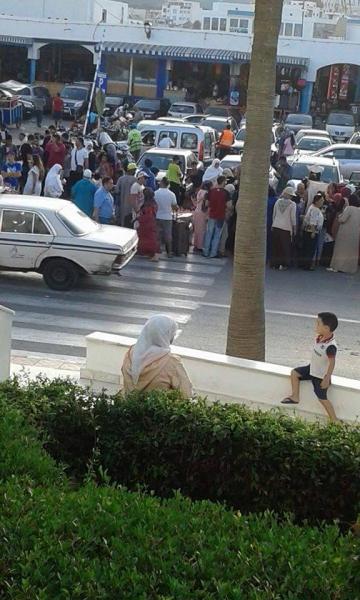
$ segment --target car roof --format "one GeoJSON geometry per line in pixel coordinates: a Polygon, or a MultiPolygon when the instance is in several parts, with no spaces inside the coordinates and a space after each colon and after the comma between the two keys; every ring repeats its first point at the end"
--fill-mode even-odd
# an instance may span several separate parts
{"type": "Polygon", "coordinates": [[[242,159],[242,156],[237,154],[228,154],[230,155],[226,155],[220,162],[228,162],[241,163],[242,159]]]}
{"type": "Polygon", "coordinates": [[[303,134],[307,136],[311,135],[315,135],[324,136],[330,137],[330,135],[326,130],[314,129],[300,129],[297,133],[296,135],[303,134]]]}
{"type": "Polygon", "coordinates": [[[195,154],[192,152],[194,151],[175,148],[169,148],[171,149],[164,148],[154,147],[150,149],[149,149],[144,152],[144,154],[146,154],[150,153],[163,155],[178,156],[186,156],[191,154],[195,154]]]}
{"type": "Polygon", "coordinates": [[[172,106],[175,105],[188,106],[193,107],[191,106],[195,106],[199,103],[193,102],[187,102],[183,101],[179,100],[181,101],[176,101],[172,102],[172,106]]]}
{"type": "Polygon", "coordinates": [[[212,115],[207,113],[207,114],[204,115],[204,120],[213,120],[226,122],[233,118],[231,115],[226,116],[222,116],[212,115]]]}
{"type": "Polygon", "coordinates": [[[66,200],[34,196],[5,194],[0,196],[0,208],[10,208],[28,210],[43,210],[58,211],[65,207],[69,206],[70,201],[66,200]]]}
{"type": "Polygon", "coordinates": [[[314,139],[323,141],[325,140],[326,142],[326,137],[328,137],[329,140],[331,136],[324,136],[316,134],[312,134],[314,135],[309,135],[303,136],[301,137],[298,143],[300,143],[302,139],[306,138],[307,140],[312,139],[314,139]]]}
{"type": "MultiPolygon", "coordinates": [[[[357,144],[340,143],[338,144],[333,144],[329,146],[326,147],[326,150],[326,151],[340,149],[359,149],[359,145],[357,144]]],[[[323,149],[324,151],[325,149],[325,148],[323,149]]]]}
{"type": "MultiPolygon", "coordinates": [[[[328,157],[320,156],[313,154],[311,155],[300,155],[294,156],[294,159],[288,164],[293,164],[294,162],[301,163],[327,166],[332,165],[338,166],[338,161],[333,157],[328,157]]],[[[327,150],[330,148],[328,147],[325,149],[327,150]]]]}

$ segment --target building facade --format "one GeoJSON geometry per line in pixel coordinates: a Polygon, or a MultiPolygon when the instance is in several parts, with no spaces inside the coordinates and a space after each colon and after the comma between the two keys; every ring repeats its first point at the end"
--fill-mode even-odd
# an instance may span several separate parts
{"type": "MultiPolygon", "coordinates": [[[[28,15],[27,3],[21,1],[17,7],[18,14],[14,15],[16,4],[14,0],[11,11],[0,1],[0,25],[0,80],[44,81],[52,91],[57,91],[65,82],[92,79],[99,52],[101,51],[103,67],[109,76],[109,92],[119,94],[129,93],[138,96],[160,97],[165,94],[174,100],[191,94],[200,98],[211,98],[215,87],[219,88],[218,95],[224,102],[237,101],[240,107],[245,107],[252,44],[253,12],[252,3],[243,3],[240,8],[229,3],[219,3],[217,17],[210,16],[218,19],[218,28],[212,26],[198,30],[154,24],[146,32],[143,23],[132,24],[120,22],[127,19],[128,11],[121,12],[121,3],[102,0],[78,0],[76,18],[69,20],[67,0],[62,1],[63,8],[56,8],[56,16],[50,16],[50,0],[32,1],[33,11],[28,15]],[[226,19],[226,30],[222,30],[221,19],[226,19]],[[117,5],[117,12],[113,12],[113,4],[117,5]]],[[[315,4],[308,1],[306,10],[299,12],[299,2],[293,2],[284,7],[282,34],[279,39],[276,92],[280,109],[307,111],[311,108],[340,105],[344,109],[360,101],[360,18],[343,19],[343,34],[332,39],[314,35],[314,23],[321,23],[322,13],[318,6],[316,14],[305,13],[315,4]]]]}

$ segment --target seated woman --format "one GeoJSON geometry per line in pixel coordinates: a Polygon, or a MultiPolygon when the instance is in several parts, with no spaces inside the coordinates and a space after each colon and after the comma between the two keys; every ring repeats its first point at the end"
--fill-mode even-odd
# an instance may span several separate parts
{"type": "Polygon", "coordinates": [[[178,390],[186,397],[192,397],[192,385],[179,357],[171,353],[170,346],[173,342],[178,331],[176,320],[163,315],[158,315],[149,319],[143,328],[136,343],[127,353],[124,359],[122,370],[125,392],[159,390],[178,390]]]}

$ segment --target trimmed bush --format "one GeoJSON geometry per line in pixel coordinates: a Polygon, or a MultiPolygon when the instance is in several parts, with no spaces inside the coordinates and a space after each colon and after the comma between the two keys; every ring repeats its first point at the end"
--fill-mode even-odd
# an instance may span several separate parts
{"type": "Polygon", "coordinates": [[[39,440],[37,432],[25,421],[25,417],[20,412],[5,405],[0,400],[0,483],[15,477],[21,478],[22,482],[27,481],[29,485],[42,485],[52,483],[60,483],[63,479],[62,471],[56,464],[52,458],[43,450],[42,445],[39,440]]]}
{"type": "Polygon", "coordinates": [[[157,499],[112,488],[97,488],[90,484],[77,491],[37,488],[30,493],[14,482],[1,489],[0,580],[0,594],[10,600],[78,600],[120,599],[125,600],[281,600],[355,600],[359,598],[360,587],[358,559],[359,543],[351,535],[341,536],[336,526],[329,526],[322,529],[295,526],[290,520],[280,525],[272,515],[244,517],[209,502],[194,503],[179,497],[161,503],[157,499]]]}
{"type": "Polygon", "coordinates": [[[245,513],[269,510],[282,514],[292,513],[298,521],[306,519],[312,522],[339,520],[345,528],[356,520],[360,501],[360,429],[339,425],[321,426],[275,414],[251,411],[243,406],[207,405],[201,400],[195,402],[182,399],[178,394],[155,393],[107,399],[104,395],[97,397],[68,382],[37,382],[22,389],[16,381],[0,386],[0,395],[26,412],[44,431],[48,439],[46,446],[55,458],[66,462],[77,475],[83,475],[94,456],[97,464],[112,480],[133,489],[141,484],[163,497],[170,497],[175,489],[194,499],[207,499],[223,502],[245,513]]]}

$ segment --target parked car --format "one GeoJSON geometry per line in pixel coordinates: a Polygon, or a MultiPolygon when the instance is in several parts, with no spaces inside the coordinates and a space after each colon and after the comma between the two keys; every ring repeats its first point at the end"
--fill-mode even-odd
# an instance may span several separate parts
{"type": "Polygon", "coordinates": [[[355,131],[355,132],[351,137],[349,141],[349,144],[358,145],[360,145],[360,131],[355,131]]]}
{"type": "Polygon", "coordinates": [[[32,110],[34,109],[33,98],[43,98],[45,102],[44,109],[44,113],[50,113],[52,106],[52,99],[49,91],[44,85],[38,84],[26,84],[13,80],[8,80],[0,84],[0,88],[9,90],[11,92],[15,95],[19,96],[22,101],[32,104],[32,110]]]}
{"type": "Polygon", "coordinates": [[[326,139],[331,143],[331,138],[329,134],[326,130],[314,129],[302,129],[298,131],[298,132],[295,136],[295,141],[297,144],[300,140],[300,139],[306,136],[311,136],[322,137],[326,139]]]}
{"type": "Polygon", "coordinates": [[[83,83],[76,84],[67,84],[61,89],[60,95],[64,104],[63,112],[65,118],[66,117],[77,119],[87,111],[91,88],[91,84],[83,83]]]}
{"type": "Polygon", "coordinates": [[[129,95],[122,95],[118,96],[112,95],[107,95],[105,101],[105,109],[109,109],[109,113],[112,114],[119,106],[128,106],[130,110],[134,103],[134,97],[129,95]]]}
{"type": "MultiPolygon", "coordinates": [[[[233,172],[237,169],[241,170],[242,154],[230,154],[221,159],[220,166],[224,169],[231,169],[233,172]]],[[[269,185],[275,190],[278,180],[275,175],[275,171],[270,165],[269,172],[269,185]]]]}
{"type": "Polygon", "coordinates": [[[204,118],[204,114],[202,113],[198,113],[200,114],[188,115],[187,115],[183,117],[183,121],[188,123],[195,124],[201,124],[204,118]]]}
{"type": "Polygon", "coordinates": [[[321,136],[303,136],[297,143],[295,147],[295,154],[313,154],[322,149],[327,147],[331,145],[331,141],[329,138],[321,136]]]}
{"type": "Polygon", "coordinates": [[[202,119],[201,125],[204,125],[213,129],[220,135],[222,131],[226,128],[227,124],[230,124],[232,131],[236,134],[238,130],[238,125],[233,117],[228,117],[206,116],[206,114],[203,120],[202,119]]]}
{"type": "Polygon", "coordinates": [[[302,113],[289,113],[286,118],[284,124],[285,129],[293,131],[295,134],[302,129],[313,129],[313,120],[311,115],[302,113]]]}
{"type": "Polygon", "coordinates": [[[233,117],[236,122],[238,127],[242,120],[242,116],[240,112],[237,108],[229,106],[219,105],[214,106],[208,106],[205,111],[207,116],[222,117],[233,117]]]}
{"type": "Polygon", "coordinates": [[[161,99],[140,99],[135,103],[134,108],[138,108],[143,114],[145,119],[156,119],[159,117],[165,116],[167,115],[171,105],[170,101],[166,97],[161,99]]]}
{"type": "MultiPolygon", "coordinates": [[[[237,154],[242,153],[244,148],[246,136],[246,127],[241,127],[236,135],[235,141],[231,149],[231,153],[237,154]]],[[[277,144],[276,127],[273,126],[271,136],[271,155],[277,154],[278,149],[277,144]]]]}
{"type": "Polygon", "coordinates": [[[6,89],[2,89],[0,85],[0,97],[4,100],[10,100],[10,102],[13,98],[15,101],[15,95],[19,100],[19,101],[23,108],[23,119],[26,119],[31,118],[34,112],[34,106],[31,102],[27,101],[21,99],[10,91],[6,89]]]}
{"type": "Polygon", "coordinates": [[[174,102],[171,106],[167,114],[171,117],[178,117],[180,118],[184,116],[193,115],[198,114],[203,112],[202,108],[199,104],[195,103],[185,102],[174,102]]]}
{"type": "Polygon", "coordinates": [[[109,275],[114,272],[118,273],[133,257],[137,250],[137,235],[134,230],[108,225],[98,225],[69,201],[31,196],[8,195],[0,196],[0,270],[33,271],[41,273],[46,284],[52,289],[62,291],[71,289],[76,286],[81,275],[86,274],[109,275]]]}
{"type": "Polygon", "coordinates": [[[339,162],[341,175],[346,179],[350,179],[353,172],[360,172],[360,149],[358,145],[354,144],[334,144],[316,152],[315,156],[323,157],[334,158],[339,162]]]}
{"type": "MultiPolygon", "coordinates": [[[[157,177],[158,181],[162,179],[166,174],[169,165],[175,154],[173,149],[152,148],[143,153],[138,164],[140,169],[144,167],[145,159],[150,159],[152,162],[154,167],[159,170],[157,177]]],[[[188,150],[176,150],[176,156],[178,156],[180,160],[180,169],[185,176],[191,167],[192,162],[198,161],[197,159],[194,153],[188,150]]],[[[203,162],[198,162],[198,167],[199,169],[203,167],[203,162]]]]}
{"type": "Polygon", "coordinates": [[[141,133],[143,142],[143,150],[150,147],[158,146],[163,138],[169,137],[173,145],[173,152],[179,149],[192,151],[200,161],[207,163],[215,158],[216,150],[216,136],[214,130],[206,126],[187,124],[180,121],[174,121],[172,122],[159,120],[155,121],[151,120],[144,120],[139,122],[138,129],[141,133]]]}
{"type": "Polygon", "coordinates": [[[296,188],[296,187],[303,179],[308,177],[310,172],[310,168],[314,165],[323,167],[323,171],[321,175],[321,181],[328,183],[332,182],[337,184],[342,182],[343,180],[342,176],[340,172],[340,167],[339,163],[336,159],[322,156],[306,155],[293,156],[288,158],[288,162],[292,169],[292,177],[288,184],[296,188]]]}
{"type": "Polygon", "coordinates": [[[355,119],[353,113],[344,111],[332,111],[329,115],[326,122],[326,129],[329,134],[334,142],[346,142],[351,138],[355,131],[355,119]]]}

